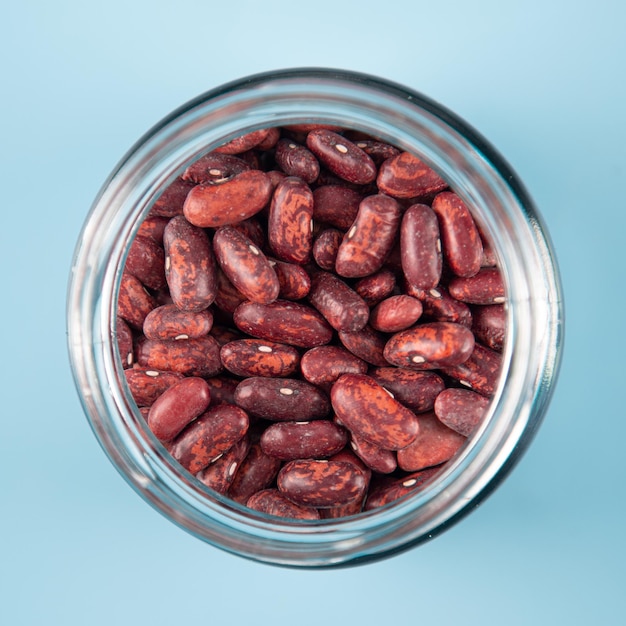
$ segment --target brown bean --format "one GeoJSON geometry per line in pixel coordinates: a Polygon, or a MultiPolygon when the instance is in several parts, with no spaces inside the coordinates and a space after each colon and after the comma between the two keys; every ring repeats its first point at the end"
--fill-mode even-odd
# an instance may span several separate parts
{"type": "Polygon", "coordinates": [[[419,413],[433,409],[436,396],[446,387],[442,378],[434,372],[426,371],[417,371],[399,367],[387,367],[373,368],[368,374],[379,384],[394,395],[395,399],[414,412],[419,413]]]}
{"type": "Polygon", "coordinates": [[[124,372],[129,389],[134,400],[139,407],[150,407],[160,395],[161,395],[170,387],[183,379],[183,375],[179,373],[170,371],[164,371],[135,367],[124,372]]]}
{"type": "Polygon", "coordinates": [[[355,141],[355,145],[369,155],[375,163],[379,165],[386,160],[400,154],[400,150],[392,145],[380,141],[369,139],[360,139],[355,141]]]}
{"type": "Polygon", "coordinates": [[[188,221],[198,227],[216,227],[235,224],[251,217],[257,213],[267,205],[270,199],[273,187],[270,179],[267,174],[259,170],[249,170],[236,175],[224,183],[219,184],[197,185],[189,192],[184,205],[184,214],[188,221]]]}
{"type": "Polygon", "coordinates": [[[455,277],[449,283],[448,288],[450,295],[456,299],[469,304],[486,305],[502,304],[505,300],[505,288],[502,276],[498,268],[482,268],[478,273],[470,277],[455,277]]]}
{"type": "Polygon", "coordinates": [[[474,337],[471,331],[464,326],[448,322],[433,322],[418,325],[410,329],[398,333],[392,336],[387,343],[384,350],[384,355],[389,364],[416,369],[433,369],[458,365],[465,362],[470,356],[474,347],[474,337]]]}
{"type": "Polygon", "coordinates": [[[218,184],[224,182],[245,171],[250,170],[250,166],[243,160],[237,157],[225,154],[211,152],[197,160],[186,169],[181,178],[186,181],[196,184],[208,184],[213,183],[218,184]]]}
{"type": "Polygon", "coordinates": [[[193,474],[197,473],[231,448],[245,436],[249,426],[248,414],[239,407],[224,404],[210,408],[182,431],[173,443],[170,453],[183,467],[193,474]]]}
{"type": "Polygon", "coordinates": [[[477,339],[491,349],[498,351],[502,351],[506,334],[506,311],[504,305],[497,305],[491,305],[474,307],[472,313],[472,329],[477,339]]]}
{"type": "Polygon", "coordinates": [[[219,356],[219,346],[212,336],[208,335],[197,339],[161,341],[157,340],[145,340],[138,347],[137,361],[139,365],[150,369],[175,371],[187,376],[194,376],[209,377],[214,376],[223,370],[219,356]]]}
{"type": "Polygon", "coordinates": [[[274,192],[268,218],[268,241],[270,249],[281,260],[298,264],[304,263],[309,260],[313,241],[312,237],[313,195],[307,184],[295,177],[288,177],[279,183],[274,192]]]}
{"type": "Polygon", "coordinates": [[[250,302],[244,302],[235,310],[233,318],[237,328],[248,334],[258,338],[305,348],[309,348],[329,343],[332,337],[332,329],[321,315],[315,310],[310,307],[290,301],[278,300],[268,305],[250,302]]]}
{"type": "Polygon", "coordinates": [[[280,460],[265,454],[262,450],[259,444],[252,444],[248,453],[237,469],[231,485],[228,491],[228,495],[235,501],[244,505],[253,494],[270,486],[276,477],[282,464],[280,460]]]}
{"type": "Polygon", "coordinates": [[[215,149],[214,152],[231,155],[234,154],[241,154],[255,147],[266,139],[271,129],[260,129],[258,130],[252,131],[237,137],[215,149]]]}
{"type": "Polygon", "coordinates": [[[396,286],[396,280],[395,275],[390,269],[382,269],[382,270],[361,279],[354,284],[354,289],[365,301],[370,306],[374,306],[392,294],[396,286]]]}
{"type": "Polygon", "coordinates": [[[396,198],[425,198],[443,190],[447,188],[447,183],[438,174],[419,159],[410,153],[402,152],[396,156],[392,157],[381,164],[376,180],[379,190],[384,193],[396,198]]]}
{"type": "Polygon", "coordinates": [[[443,373],[453,378],[458,381],[463,385],[483,395],[488,397],[492,396],[495,391],[501,370],[502,358],[501,354],[476,343],[473,352],[467,360],[460,365],[441,368],[443,373]]]}
{"type": "Polygon", "coordinates": [[[310,278],[305,269],[298,265],[272,259],[270,260],[278,279],[280,287],[279,296],[281,299],[292,300],[298,300],[304,298],[309,292],[311,284],[310,278]]]}
{"type": "Polygon", "coordinates": [[[376,445],[389,450],[397,450],[409,445],[417,435],[419,427],[416,417],[412,412],[397,401],[371,377],[358,374],[345,374],[339,378],[332,388],[331,393],[332,406],[340,423],[357,435],[376,445]]]}
{"type": "Polygon", "coordinates": [[[239,379],[231,378],[227,376],[213,376],[205,379],[209,387],[211,395],[211,406],[215,406],[219,404],[235,404],[234,396],[236,388],[240,381],[239,379]]]}
{"type": "Polygon", "coordinates": [[[446,289],[440,285],[427,291],[423,290],[417,290],[407,285],[407,294],[417,298],[422,302],[424,316],[440,322],[450,322],[457,323],[470,328],[472,324],[472,314],[470,308],[466,304],[451,297],[446,289]]]}
{"type": "Polygon", "coordinates": [[[275,271],[262,251],[246,236],[231,226],[225,226],[218,229],[213,238],[213,246],[217,262],[224,273],[236,289],[249,300],[265,304],[273,302],[278,296],[280,286],[275,271]]]}
{"type": "Polygon", "coordinates": [[[319,311],[332,327],[339,331],[356,332],[363,329],[367,323],[369,316],[369,308],[363,299],[343,281],[330,272],[318,272],[313,276],[310,291],[307,297],[309,302],[319,311]]]}
{"type": "Polygon", "coordinates": [[[235,443],[232,447],[216,460],[208,465],[196,475],[196,478],[206,486],[221,494],[226,494],[233,481],[236,472],[249,450],[250,446],[250,442],[248,437],[244,436],[239,442],[235,443]]]}
{"type": "Polygon", "coordinates": [[[179,215],[183,215],[183,207],[188,194],[195,185],[192,183],[178,178],[169,185],[164,190],[157,199],[149,212],[149,217],[155,217],[157,216],[170,218],[179,215]]]}
{"type": "Polygon", "coordinates": [[[320,514],[315,508],[311,507],[300,506],[292,502],[276,489],[266,489],[253,494],[247,501],[246,506],[251,509],[270,515],[286,518],[306,520],[320,520],[320,514]]]}
{"type": "Polygon", "coordinates": [[[269,455],[285,461],[301,459],[329,457],[343,449],[349,440],[345,429],[329,420],[317,420],[309,422],[280,422],[270,425],[263,433],[260,440],[260,444],[264,452],[269,455]]]}
{"type": "Polygon", "coordinates": [[[370,491],[364,506],[364,511],[370,511],[380,507],[384,506],[411,494],[418,493],[423,490],[440,470],[439,466],[434,468],[430,468],[406,475],[400,478],[395,478],[384,481],[375,486],[370,491]]]}
{"type": "Polygon", "coordinates": [[[131,244],[126,262],[125,269],[139,279],[143,284],[151,289],[156,290],[163,288],[166,284],[164,272],[165,258],[163,248],[152,239],[148,237],[137,235],[131,244]]]}
{"type": "Polygon", "coordinates": [[[381,269],[386,257],[392,249],[399,226],[401,217],[401,207],[393,198],[379,194],[366,197],[360,204],[356,219],[345,235],[338,250],[335,267],[338,274],[345,277],[362,277],[367,276],[381,269]]]}
{"type": "Polygon", "coordinates": [[[237,376],[248,377],[285,377],[291,375],[297,368],[300,358],[298,351],[291,346],[257,339],[243,339],[230,342],[222,346],[220,353],[221,360],[224,367],[237,376]]]}
{"type": "Polygon", "coordinates": [[[208,309],[198,312],[181,311],[174,303],[154,308],[146,317],[143,327],[144,335],[149,339],[161,340],[197,338],[206,335],[210,332],[213,322],[213,315],[208,309]]]}
{"type": "Polygon", "coordinates": [[[329,345],[316,347],[309,350],[302,356],[300,363],[302,374],[307,381],[323,388],[333,383],[342,375],[348,373],[366,374],[368,368],[367,363],[342,347],[329,345]]]}
{"type": "Polygon", "coordinates": [[[301,380],[286,378],[271,378],[254,377],[243,380],[238,386],[235,393],[235,402],[251,414],[262,418],[274,421],[304,421],[323,418],[329,414],[330,404],[325,394],[311,384],[301,380]]]}
{"type": "Polygon", "coordinates": [[[315,239],[312,250],[314,260],[320,268],[330,271],[334,270],[337,253],[343,237],[343,233],[337,229],[331,228],[322,231],[315,239]]]}
{"type": "Polygon", "coordinates": [[[210,394],[208,386],[202,378],[188,377],[177,382],[164,391],[151,406],[148,416],[148,426],[160,441],[169,441],[175,437],[191,422],[206,410],[210,401],[210,394]]]}
{"type": "Polygon", "coordinates": [[[313,193],[314,199],[314,212],[313,217],[315,221],[325,223],[343,231],[348,230],[354,221],[357,215],[360,203],[363,198],[362,194],[357,191],[342,185],[326,185],[317,187],[313,193]]]}
{"type": "Polygon", "coordinates": [[[276,143],[275,159],[280,168],[289,176],[297,177],[310,184],[316,180],[320,171],[319,163],[313,153],[304,146],[300,145],[293,141],[288,139],[281,139],[276,143]]]}
{"type": "Polygon", "coordinates": [[[365,483],[364,474],[352,464],[347,462],[320,460],[295,460],[286,464],[280,471],[277,478],[278,490],[290,500],[297,504],[319,508],[327,508],[347,504],[356,500],[362,495],[365,483]]]}
{"type": "Polygon", "coordinates": [[[468,437],[472,435],[482,422],[487,412],[490,403],[489,399],[473,391],[465,389],[448,388],[439,394],[434,405],[435,414],[442,424],[463,436],[468,437]]]}
{"type": "Polygon", "coordinates": [[[246,301],[246,297],[236,288],[222,271],[218,268],[216,276],[217,289],[214,303],[217,308],[227,313],[232,314],[241,303],[246,301]]]}
{"type": "Polygon", "coordinates": [[[146,290],[142,283],[134,276],[127,272],[123,272],[121,278],[117,303],[117,315],[124,320],[132,327],[141,331],[145,318],[156,305],[156,301],[146,290]]]}
{"type": "Polygon", "coordinates": [[[420,301],[410,296],[403,294],[389,297],[378,304],[372,311],[370,317],[370,324],[373,328],[382,332],[393,333],[404,330],[414,325],[421,316],[423,308],[420,301]]]}
{"type": "Polygon", "coordinates": [[[137,236],[146,237],[151,239],[162,246],[164,230],[170,218],[158,216],[146,218],[140,225],[137,231],[137,236]]]}
{"type": "Polygon", "coordinates": [[[442,252],[438,221],[435,213],[429,206],[422,204],[415,204],[408,208],[402,219],[400,233],[401,261],[402,269],[408,283],[415,288],[426,290],[435,288],[440,281],[442,272],[442,252]]]}
{"type": "Polygon", "coordinates": [[[115,336],[116,343],[122,364],[124,369],[132,367],[134,362],[133,343],[133,337],[130,328],[126,322],[121,317],[117,319],[115,331],[116,338],[115,336]]]}
{"type": "Polygon", "coordinates": [[[385,366],[389,364],[384,356],[384,350],[386,343],[385,336],[366,325],[361,331],[353,332],[339,331],[338,336],[343,346],[358,358],[374,366],[385,366]]]}
{"type": "Polygon", "coordinates": [[[451,459],[466,442],[466,437],[449,428],[438,419],[434,413],[430,412],[418,416],[420,430],[415,440],[408,446],[398,451],[397,456],[398,466],[405,471],[412,472],[439,465],[451,459]]]}
{"type": "Polygon", "coordinates": [[[208,237],[203,230],[191,224],[182,216],[175,216],[168,224],[164,232],[165,262],[165,273],[171,296],[174,303],[180,310],[197,312],[206,309],[215,299],[217,291],[217,270],[215,260],[208,237]]]}
{"type": "Polygon", "coordinates": [[[306,145],[328,169],[341,178],[355,184],[366,184],[375,180],[377,172],[374,162],[366,153],[344,137],[332,131],[324,129],[312,130],[306,137],[306,145]]]}
{"type": "Polygon", "coordinates": [[[483,254],[482,243],[479,232],[468,208],[459,196],[451,192],[442,192],[435,197],[431,207],[438,217],[442,240],[444,255],[451,270],[458,276],[465,277],[472,276],[480,270],[483,254]]]}
{"type": "Polygon", "coordinates": [[[353,433],[350,442],[351,447],[357,456],[372,470],[379,473],[386,474],[394,472],[397,467],[396,453],[390,450],[385,449],[366,440],[353,433]]]}

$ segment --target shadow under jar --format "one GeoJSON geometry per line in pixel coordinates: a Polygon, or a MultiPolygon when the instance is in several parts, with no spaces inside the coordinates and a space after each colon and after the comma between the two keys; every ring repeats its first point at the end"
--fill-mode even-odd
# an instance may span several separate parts
{"type": "Polygon", "coordinates": [[[149,503],[185,530],[219,548],[261,562],[300,567],[325,567],[354,564],[383,558],[432,538],[465,515],[501,482],[528,446],[545,413],[557,375],[563,331],[563,308],[557,267],[544,226],[518,178],[495,149],[458,117],[416,92],[373,76],[325,69],[293,69],[252,76],[212,90],[172,113],[144,136],[120,162],[100,192],[87,219],[75,253],[68,300],[69,350],[75,380],[87,417],[103,449],[126,480],[149,503]],[[200,480],[207,467],[229,453],[235,460],[226,482],[242,470],[246,455],[262,454],[274,461],[274,479],[250,499],[232,498],[228,488],[210,489],[200,480]],[[276,306],[304,310],[321,318],[313,341],[260,334],[254,325],[276,306]],[[358,196],[355,212],[333,218],[315,216],[328,186],[358,196]],[[441,382],[435,400],[424,406],[396,372],[432,372],[441,382]],[[185,283],[191,272],[176,272],[193,246],[210,250],[202,259],[203,271],[219,276],[218,286],[185,283]],[[282,417],[263,414],[262,393],[289,400],[295,393],[310,413],[298,418],[289,402],[282,417]],[[279,354],[281,367],[250,377],[241,352],[279,354]],[[467,208],[483,250],[476,269],[464,270],[467,208]],[[305,448],[303,458],[283,453],[300,420],[309,422],[308,439],[328,446],[305,448]],[[313,206],[306,231],[280,233],[290,207],[313,206]],[[452,443],[444,462],[424,450],[409,451],[417,437],[439,441],[443,431],[452,443]],[[206,211],[205,195],[217,194],[233,179],[244,181],[218,211],[206,211]],[[400,174],[414,170],[416,156],[430,185],[416,193],[400,174]],[[453,412],[477,391],[481,417],[478,423],[453,412]],[[413,270],[427,246],[441,255],[439,271],[413,270]],[[449,319],[440,309],[443,301],[461,302],[470,315],[449,319]],[[473,376],[472,358],[492,367],[487,389],[473,376]],[[382,301],[370,292],[372,273],[389,279],[382,301]],[[377,357],[360,354],[369,341],[363,334],[379,338],[377,357]],[[213,167],[206,155],[218,152],[231,168],[213,167]],[[294,266],[311,285],[286,280],[294,266]],[[371,251],[390,236],[383,262],[371,251]],[[175,334],[181,310],[186,332],[175,334]],[[342,166],[355,149],[357,165],[342,166]],[[488,300],[471,300],[482,288],[488,300]],[[175,361],[184,344],[184,365],[175,361]],[[490,337],[498,324],[505,336],[490,337]],[[436,353],[443,333],[445,354],[436,353]],[[300,152],[293,168],[290,151],[300,152]],[[494,366],[485,355],[498,355],[494,366]]]}

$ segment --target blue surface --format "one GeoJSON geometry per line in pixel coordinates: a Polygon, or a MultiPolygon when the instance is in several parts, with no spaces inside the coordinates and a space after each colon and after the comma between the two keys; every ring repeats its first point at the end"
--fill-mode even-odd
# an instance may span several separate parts
{"type": "Polygon", "coordinates": [[[429,2],[289,2],[87,2],[16,2],[4,8],[0,55],[3,96],[0,100],[0,187],[3,207],[0,240],[5,279],[2,312],[2,436],[0,440],[0,623],[10,626],[49,624],[270,624],[421,623],[487,625],[623,623],[626,544],[624,537],[626,413],[623,400],[626,212],[622,195],[626,166],[624,3],[618,2],[429,2]],[[332,66],[379,74],[419,90],[459,113],[496,145],[525,181],[549,227],[561,265],[567,309],[567,338],[561,377],[549,414],[533,445],[505,484],[468,518],[431,543],[384,562],[348,570],[313,572],[291,571],[250,563],[202,544],[169,523],[134,494],[100,451],[80,408],[68,367],[65,330],[65,297],[71,254],[88,208],[110,170],[137,138],[170,110],[208,88],[254,72],[301,65],[332,66]]]}

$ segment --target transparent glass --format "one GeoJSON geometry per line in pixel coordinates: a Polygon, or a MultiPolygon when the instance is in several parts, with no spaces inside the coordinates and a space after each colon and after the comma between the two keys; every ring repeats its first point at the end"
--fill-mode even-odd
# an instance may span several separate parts
{"type": "Polygon", "coordinates": [[[323,69],[295,69],[252,76],[207,92],[169,115],[142,137],[120,162],[102,188],[88,216],[74,256],[68,299],[69,353],[77,388],[90,424],[103,449],[128,483],[150,504],[175,523],[202,540],[233,553],[267,563],[304,567],[325,567],[361,563],[391,555],[436,536],[468,512],[501,482],[528,446],[545,413],[557,375],[563,328],[563,307],[557,266],[545,228],[519,178],[489,143],[455,115],[420,94],[384,80],[361,74],[323,69]],[[162,190],[201,154],[245,132],[264,127],[312,122],[329,123],[362,130],[416,154],[442,175],[473,209],[475,218],[493,241],[507,286],[508,333],[500,382],[488,415],[477,434],[422,492],[381,509],[344,519],[313,522],[285,520],[256,513],[209,490],[176,464],[147,428],[126,387],[115,339],[116,303],[122,267],[137,228],[162,190]]]}

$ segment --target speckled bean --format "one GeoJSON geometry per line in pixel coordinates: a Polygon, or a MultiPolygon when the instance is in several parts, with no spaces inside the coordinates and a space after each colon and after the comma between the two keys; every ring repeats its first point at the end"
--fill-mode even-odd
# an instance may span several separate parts
{"type": "Polygon", "coordinates": [[[242,339],[230,342],[222,346],[220,353],[221,360],[224,367],[237,376],[246,377],[285,377],[291,375],[296,369],[299,363],[300,356],[297,350],[291,346],[257,339],[242,339]]]}
{"type": "Polygon", "coordinates": [[[310,289],[311,281],[309,276],[305,269],[298,265],[272,259],[270,261],[277,276],[280,285],[279,296],[281,299],[292,300],[299,300],[306,297],[310,289]]]}
{"type": "Polygon", "coordinates": [[[181,311],[175,304],[167,304],[154,309],[149,313],[144,321],[143,328],[144,335],[149,339],[160,340],[197,338],[208,334],[212,328],[213,320],[213,314],[207,309],[197,312],[181,311]]]}
{"type": "Polygon", "coordinates": [[[163,288],[166,284],[164,271],[165,259],[163,248],[152,239],[148,237],[137,235],[133,241],[128,254],[125,269],[136,277],[147,287],[151,289],[156,290],[163,288]]]}
{"type": "Polygon", "coordinates": [[[463,385],[485,396],[490,397],[494,394],[500,374],[502,359],[501,354],[476,343],[473,352],[467,360],[459,365],[442,368],[443,373],[455,379],[463,385]]]}
{"type": "Polygon", "coordinates": [[[347,373],[366,374],[368,367],[367,363],[342,347],[329,345],[312,348],[303,354],[300,362],[300,366],[303,377],[310,383],[324,388],[333,383],[342,375],[347,373]]]}
{"type": "Polygon", "coordinates": [[[488,305],[501,304],[505,302],[505,288],[502,276],[498,268],[483,268],[477,273],[470,277],[456,277],[451,280],[448,286],[449,294],[456,299],[469,304],[484,305],[488,305]]]}
{"type": "Polygon", "coordinates": [[[319,162],[310,150],[303,146],[289,139],[280,139],[276,145],[275,158],[278,165],[287,176],[292,176],[297,177],[310,184],[314,182],[318,177],[320,170],[319,162]]]}
{"type": "Polygon", "coordinates": [[[260,444],[264,452],[269,455],[287,461],[301,459],[329,457],[343,449],[349,440],[345,429],[329,420],[317,420],[308,422],[278,422],[271,425],[262,433],[260,444]]]}
{"type": "Polygon", "coordinates": [[[354,284],[354,289],[365,301],[370,306],[374,306],[389,296],[393,294],[396,284],[395,274],[390,269],[382,269],[382,270],[361,279],[354,284]]]}
{"type": "Polygon", "coordinates": [[[222,366],[219,356],[219,346],[213,336],[207,335],[196,339],[159,341],[159,340],[146,340],[141,342],[137,350],[137,361],[140,366],[152,369],[175,371],[187,376],[198,376],[207,377],[214,376],[222,370],[222,366]]]}
{"type": "Polygon", "coordinates": [[[414,204],[403,215],[400,232],[401,262],[403,272],[408,284],[417,289],[429,290],[435,288],[440,282],[442,270],[442,249],[438,222],[436,214],[429,206],[422,204],[414,204]]]}
{"type": "Polygon", "coordinates": [[[476,429],[482,422],[487,412],[490,403],[489,399],[473,391],[465,389],[448,388],[439,394],[434,405],[434,412],[442,424],[463,436],[468,437],[472,435],[476,429]]]}
{"type": "Polygon", "coordinates": [[[338,336],[343,346],[358,358],[372,365],[380,367],[390,365],[384,356],[384,350],[386,343],[385,336],[372,328],[367,324],[361,331],[353,332],[339,331],[338,336]]]}
{"type": "Polygon", "coordinates": [[[360,203],[363,198],[362,194],[357,191],[345,186],[339,185],[325,185],[316,188],[313,193],[314,197],[314,212],[313,216],[316,221],[328,224],[342,231],[348,230],[354,221],[357,215],[360,203]]]}
{"type": "Polygon", "coordinates": [[[156,308],[156,301],[146,290],[142,283],[134,276],[127,272],[122,272],[117,305],[117,314],[123,319],[132,327],[139,330],[143,328],[143,324],[145,319],[152,309],[156,308]]]}
{"type": "Polygon", "coordinates": [[[237,469],[231,485],[227,493],[232,499],[241,504],[245,504],[251,495],[270,486],[276,477],[282,464],[280,460],[265,454],[262,450],[260,445],[258,443],[251,445],[248,453],[237,469]]]}
{"type": "Polygon", "coordinates": [[[419,413],[432,409],[437,396],[446,387],[442,378],[434,372],[426,371],[417,371],[400,367],[392,367],[388,366],[371,369],[369,375],[379,384],[394,395],[395,399],[414,412],[419,413]]]}
{"type": "Polygon", "coordinates": [[[305,520],[316,520],[320,519],[320,513],[314,507],[301,506],[292,502],[287,498],[277,489],[266,489],[253,494],[247,501],[246,506],[251,509],[270,515],[287,518],[305,520]]]}
{"type": "Polygon", "coordinates": [[[506,334],[506,311],[504,305],[497,305],[491,305],[474,307],[472,314],[472,330],[479,341],[495,351],[502,351],[506,334]]]}
{"type": "Polygon", "coordinates": [[[125,370],[124,374],[131,394],[136,403],[140,407],[150,407],[160,395],[164,393],[167,389],[178,382],[183,379],[183,375],[179,373],[170,371],[163,371],[146,368],[134,367],[135,368],[125,370]]]}
{"type": "Polygon", "coordinates": [[[312,251],[314,260],[321,269],[329,271],[334,270],[337,253],[343,237],[343,233],[337,229],[330,228],[324,230],[315,238],[312,251]]]}
{"type": "Polygon", "coordinates": [[[402,294],[403,295],[390,296],[375,306],[370,315],[370,325],[375,329],[382,332],[393,333],[407,329],[412,326],[418,321],[422,314],[423,307],[420,301],[410,296],[402,294]]]}
{"type": "Polygon", "coordinates": [[[438,174],[419,159],[410,153],[404,152],[388,159],[381,164],[377,177],[377,184],[380,191],[396,198],[426,198],[447,188],[447,183],[438,174]]]}
{"type": "Polygon", "coordinates": [[[226,494],[232,483],[237,470],[249,451],[250,443],[248,436],[244,436],[240,441],[236,443],[220,457],[208,465],[196,475],[196,478],[206,486],[221,494],[226,494]]]}
{"type": "Polygon", "coordinates": [[[197,160],[186,169],[181,178],[195,184],[219,184],[224,182],[245,171],[250,170],[250,166],[243,160],[237,157],[225,154],[212,152],[197,160]]]}
{"type": "Polygon", "coordinates": [[[385,449],[366,440],[353,433],[351,437],[350,445],[355,454],[373,471],[383,474],[388,474],[394,472],[397,467],[396,453],[390,450],[385,449]]]}

